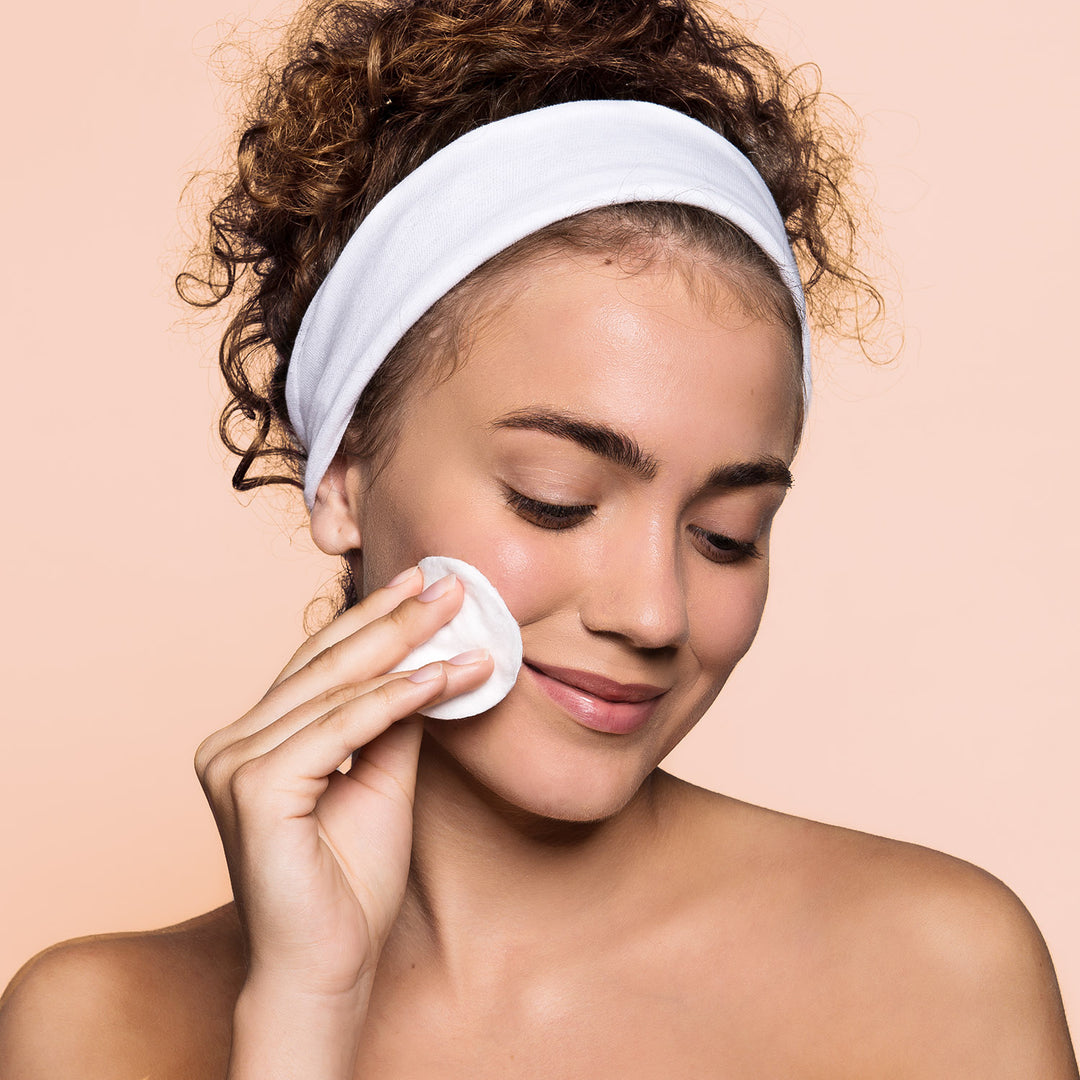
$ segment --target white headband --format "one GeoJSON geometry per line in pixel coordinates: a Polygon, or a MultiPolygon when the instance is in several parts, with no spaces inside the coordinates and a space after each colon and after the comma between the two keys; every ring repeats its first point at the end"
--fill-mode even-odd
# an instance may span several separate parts
{"type": "Polygon", "coordinates": [[[285,396],[292,426],[308,452],[304,490],[307,507],[312,508],[318,485],[336,452],[364,388],[393,347],[426,310],[485,261],[530,234],[561,219],[602,206],[641,201],[677,202],[709,210],[740,228],[773,260],[793,297],[802,327],[804,394],[810,394],[810,341],[800,277],[780,214],[766,184],[749,160],[719,133],[683,113],[651,103],[630,100],[572,101],[522,113],[475,128],[431,156],[386,194],[362,221],[317,291],[304,316],[290,357],[285,396]]]}

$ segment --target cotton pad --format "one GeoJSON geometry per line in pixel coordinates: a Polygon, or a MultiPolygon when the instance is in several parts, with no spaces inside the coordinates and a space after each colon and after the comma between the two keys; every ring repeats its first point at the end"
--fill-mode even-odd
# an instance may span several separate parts
{"type": "Polygon", "coordinates": [[[522,663],[523,647],[519,627],[499,593],[481,572],[469,563],[451,557],[431,556],[419,561],[425,587],[450,574],[456,574],[464,586],[465,594],[461,608],[452,620],[407,656],[393,671],[418,669],[431,662],[444,661],[469,650],[488,649],[494,661],[494,672],[485,682],[475,689],[420,710],[420,714],[439,719],[459,719],[479,714],[491,708],[506,697],[515,683],[522,663]]]}

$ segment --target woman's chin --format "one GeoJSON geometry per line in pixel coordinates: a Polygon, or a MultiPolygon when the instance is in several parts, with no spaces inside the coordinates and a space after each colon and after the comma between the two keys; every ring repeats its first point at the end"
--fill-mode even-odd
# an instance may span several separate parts
{"type": "Polygon", "coordinates": [[[610,786],[605,790],[584,792],[579,788],[571,790],[557,790],[550,786],[534,789],[525,789],[519,783],[513,788],[497,792],[508,804],[512,805],[520,812],[550,821],[558,821],[570,823],[598,823],[613,817],[625,808],[639,790],[640,783],[636,783],[617,786],[610,786]]]}
{"type": "Polygon", "coordinates": [[[614,817],[631,802],[641,787],[639,782],[617,785],[610,785],[589,791],[567,785],[538,784],[529,786],[523,783],[521,777],[515,777],[511,784],[498,784],[494,779],[484,785],[501,803],[505,815],[514,819],[533,818],[539,821],[585,824],[599,823],[614,817]]]}
{"type": "MultiPolygon", "coordinates": [[[[570,822],[597,822],[614,816],[632,800],[657,762],[624,746],[616,753],[601,744],[574,746],[537,735],[528,740],[485,736],[483,717],[470,721],[427,721],[419,785],[457,786],[476,795],[479,801],[508,816],[527,815],[550,820],[570,822]]],[[[463,791],[454,798],[460,807],[463,791]]]]}

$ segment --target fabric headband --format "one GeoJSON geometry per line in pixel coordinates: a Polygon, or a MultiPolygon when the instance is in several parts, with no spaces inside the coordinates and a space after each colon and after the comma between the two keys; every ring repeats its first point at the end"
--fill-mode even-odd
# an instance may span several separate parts
{"type": "Polygon", "coordinates": [[[345,246],[306,310],[292,351],[286,386],[286,400],[291,424],[308,453],[303,496],[309,509],[367,383],[397,342],[434,303],[488,259],[532,233],[559,220],[602,206],[642,201],[675,202],[709,210],[740,228],[773,260],[792,295],[802,327],[804,395],[810,394],[810,341],[801,279],[779,211],[762,177],[747,158],[719,133],[681,112],[634,99],[566,102],[511,116],[471,130],[424,161],[372,208],[345,246]]]}

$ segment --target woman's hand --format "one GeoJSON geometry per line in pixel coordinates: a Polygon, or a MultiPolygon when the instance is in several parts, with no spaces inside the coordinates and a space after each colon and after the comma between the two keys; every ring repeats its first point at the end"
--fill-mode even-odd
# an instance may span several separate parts
{"type": "Polygon", "coordinates": [[[455,576],[438,580],[421,593],[422,576],[416,568],[365,598],[302,646],[255,707],[237,721],[208,737],[197,750],[195,765],[221,833],[237,905],[247,938],[250,968],[240,1002],[265,1001],[270,1011],[290,1013],[290,1003],[314,1003],[311,1013],[327,1017],[343,1002],[362,1014],[379,956],[402,903],[411,854],[413,802],[422,720],[414,715],[418,708],[476,687],[492,673],[492,661],[486,652],[428,666],[417,672],[387,673],[457,613],[465,593],[455,576]],[[352,754],[354,761],[346,774],[336,771],[352,754]]]}

